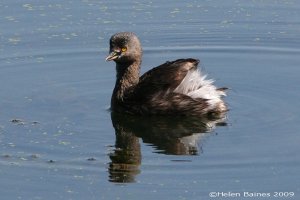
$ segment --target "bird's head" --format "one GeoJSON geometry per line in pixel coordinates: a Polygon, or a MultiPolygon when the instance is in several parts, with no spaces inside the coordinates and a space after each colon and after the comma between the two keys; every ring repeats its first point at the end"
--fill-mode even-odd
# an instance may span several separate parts
{"type": "Polygon", "coordinates": [[[106,61],[114,61],[117,63],[129,63],[133,62],[140,61],[142,56],[142,50],[140,42],[138,38],[134,33],[130,32],[121,32],[113,35],[110,39],[110,47],[109,54],[106,58],[106,61]]]}

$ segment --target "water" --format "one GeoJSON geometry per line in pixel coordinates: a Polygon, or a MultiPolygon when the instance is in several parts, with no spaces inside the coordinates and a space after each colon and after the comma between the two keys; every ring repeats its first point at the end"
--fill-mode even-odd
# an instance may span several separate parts
{"type": "Polygon", "coordinates": [[[1,82],[0,105],[0,187],[1,199],[193,199],[209,199],[209,192],[219,192],[217,200],[224,198],[225,193],[261,192],[270,193],[269,199],[276,199],[273,192],[294,192],[294,196],[286,199],[298,199],[300,194],[299,124],[300,26],[299,2],[295,0],[275,1],[194,1],[190,2],[158,1],[121,2],[105,1],[5,1],[0,2],[0,78],[1,82]],[[187,57],[200,58],[203,71],[216,80],[217,86],[226,86],[230,88],[227,100],[230,110],[225,121],[198,122],[192,119],[156,118],[141,118],[118,116],[112,116],[108,110],[115,79],[114,64],[103,61],[108,52],[108,40],[112,34],[123,30],[135,32],[140,38],[144,48],[143,72],[168,60],[187,57]]]}

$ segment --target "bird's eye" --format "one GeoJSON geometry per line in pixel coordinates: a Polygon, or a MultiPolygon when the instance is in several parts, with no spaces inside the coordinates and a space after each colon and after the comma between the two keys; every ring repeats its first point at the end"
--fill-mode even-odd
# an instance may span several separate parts
{"type": "Polygon", "coordinates": [[[125,48],[124,46],[121,50],[122,52],[126,52],[127,50],[126,46],[125,48]]]}

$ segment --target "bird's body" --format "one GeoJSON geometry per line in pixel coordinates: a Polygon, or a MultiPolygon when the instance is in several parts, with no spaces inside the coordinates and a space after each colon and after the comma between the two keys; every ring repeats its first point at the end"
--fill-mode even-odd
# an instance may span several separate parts
{"type": "Polygon", "coordinates": [[[224,88],[218,89],[212,84],[213,80],[207,80],[205,76],[197,68],[199,61],[191,58],[185,59],[179,59],[171,62],[167,62],[150,70],[140,77],[139,75],[141,62],[142,52],[141,46],[139,41],[135,34],[127,32],[121,32],[112,36],[110,40],[110,54],[105,60],[114,60],[116,64],[117,75],[116,82],[111,101],[111,108],[113,111],[120,112],[143,115],[192,115],[200,116],[210,114],[223,113],[228,109],[221,97],[225,95],[224,88]]]}

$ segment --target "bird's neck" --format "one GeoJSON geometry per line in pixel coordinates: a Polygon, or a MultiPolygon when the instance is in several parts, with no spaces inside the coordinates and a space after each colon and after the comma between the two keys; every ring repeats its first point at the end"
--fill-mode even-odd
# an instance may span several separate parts
{"type": "Polygon", "coordinates": [[[138,84],[139,80],[140,64],[142,63],[139,61],[138,61],[130,63],[122,64],[117,63],[116,66],[117,75],[116,78],[116,82],[112,97],[112,106],[123,101],[125,96],[127,92],[129,92],[132,87],[138,84]]]}

